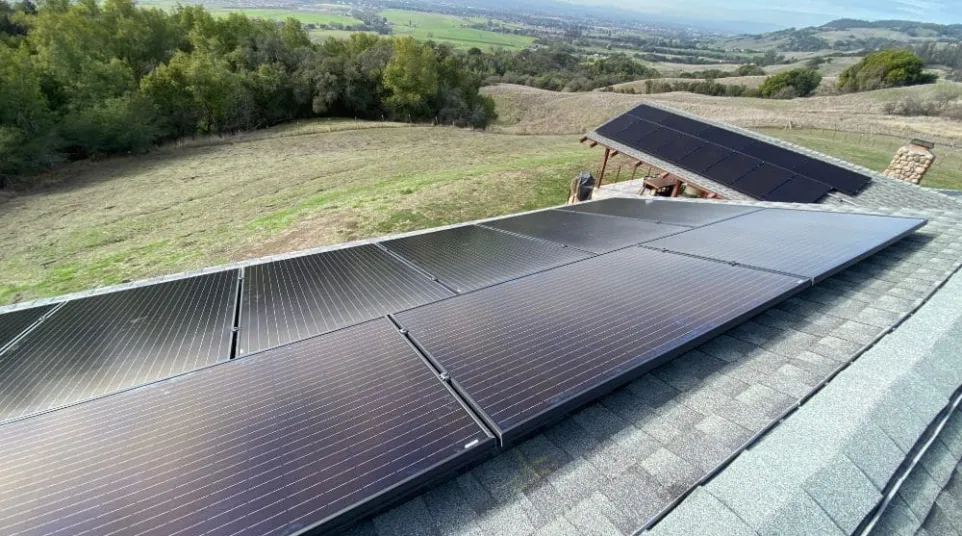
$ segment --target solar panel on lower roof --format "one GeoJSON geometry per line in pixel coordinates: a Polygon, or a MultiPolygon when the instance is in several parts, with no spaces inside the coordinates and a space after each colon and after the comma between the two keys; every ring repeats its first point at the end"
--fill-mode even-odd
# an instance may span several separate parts
{"type": "Polygon", "coordinates": [[[685,226],[699,226],[760,210],[754,207],[716,203],[697,203],[678,201],[623,198],[610,198],[597,201],[576,204],[563,207],[561,210],[626,217],[685,226]]]}
{"type": "Polygon", "coordinates": [[[700,133],[698,137],[736,151],[740,151],[743,148],[755,142],[756,140],[747,136],[736,133],[728,130],[713,126],[700,133]]]}
{"type": "Polygon", "coordinates": [[[795,152],[761,141],[756,141],[740,150],[742,152],[771,164],[792,170],[806,161],[807,157],[795,152]]]}
{"type": "Polygon", "coordinates": [[[54,305],[47,305],[31,308],[18,310],[2,314],[0,314],[0,351],[11,342],[42,317],[53,309],[54,305]]]}
{"type": "Polygon", "coordinates": [[[842,192],[851,195],[858,193],[870,180],[869,176],[815,159],[810,158],[803,164],[797,167],[796,171],[805,175],[817,181],[825,183],[842,192]]]}
{"type": "Polygon", "coordinates": [[[801,175],[796,175],[789,181],[783,184],[767,194],[762,199],[775,202],[814,203],[831,191],[831,187],[825,184],[810,179],[801,175]]]}
{"type": "Polygon", "coordinates": [[[5,352],[0,360],[0,421],[20,417],[151,382],[229,359],[236,297],[237,271],[232,270],[68,301],[51,316],[5,352]]]}
{"type": "Polygon", "coordinates": [[[374,245],[365,245],[246,267],[241,308],[237,355],[254,352],[311,336],[453,295],[453,293],[374,245]]]}
{"type": "Polygon", "coordinates": [[[664,120],[671,117],[671,114],[658,108],[643,104],[631,109],[627,114],[659,124],[664,120]]]}
{"type": "Polygon", "coordinates": [[[619,116],[608,123],[598,128],[597,132],[607,137],[612,138],[629,126],[637,122],[637,119],[633,117],[625,115],[626,116],[619,116]]]}
{"type": "Polygon", "coordinates": [[[798,278],[752,270],[686,256],[636,248],[626,249],[401,313],[395,317],[497,427],[505,441],[510,442],[552,417],[627,381],[801,289],[808,282],[798,278]],[[582,284],[586,274],[592,274],[591,285],[582,284]]]}
{"type": "Polygon", "coordinates": [[[651,154],[656,154],[658,149],[678,139],[681,135],[676,131],[665,128],[659,128],[636,142],[633,146],[638,148],[651,154]]]}
{"type": "Polygon", "coordinates": [[[591,254],[541,241],[516,236],[498,231],[471,225],[386,241],[383,245],[418,266],[458,292],[465,292],[585,258],[591,254]]]}
{"type": "Polygon", "coordinates": [[[747,265],[801,276],[819,281],[890,244],[925,224],[924,219],[857,214],[778,209],[762,210],[647,243],[645,247],[650,247],[747,265]]]}
{"type": "Polygon", "coordinates": [[[731,185],[744,176],[752,170],[762,165],[761,161],[739,153],[734,153],[727,157],[706,170],[705,174],[708,178],[727,185],[731,185]]]}
{"type": "Polygon", "coordinates": [[[678,160],[677,164],[691,171],[701,174],[715,164],[733,154],[733,151],[721,147],[714,144],[709,143],[705,145],[678,160]]]}
{"type": "Polygon", "coordinates": [[[491,227],[542,239],[553,241],[596,253],[603,253],[686,230],[686,227],[650,222],[636,219],[607,217],[573,211],[550,210],[496,220],[485,224],[491,227]]]}
{"type": "Polygon", "coordinates": [[[380,319],[227,363],[146,388],[138,389],[0,426],[0,474],[11,493],[0,493],[0,533],[7,535],[98,536],[110,534],[240,536],[283,536],[311,528],[328,529],[490,450],[494,442],[387,320],[380,319]]]}
{"type": "Polygon", "coordinates": [[[762,165],[750,171],[732,185],[732,187],[755,198],[761,198],[786,182],[795,174],[788,170],[767,164],[762,165]]]}
{"type": "Polygon", "coordinates": [[[683,158],[706,144],[706,142],[692,136],[681,134],[667,144],[654,150],[654,154],[673,163],[679,163],[683,158]]]}
{"type": "Polygon", "coordinates": [[[644,139],[653,132],[659,129],[658,125],[656,124],[641,120],[638,120],[611,138],[630,147],[635,147],[644,139]]]}
{"type": "Polygon", "coordinates": [[[703,122],[694,120],[693,120],[683,116],[671,114],[660,122],[661,125],[691,135],[697,135],[707,130],[711,126],[703,122]]]}

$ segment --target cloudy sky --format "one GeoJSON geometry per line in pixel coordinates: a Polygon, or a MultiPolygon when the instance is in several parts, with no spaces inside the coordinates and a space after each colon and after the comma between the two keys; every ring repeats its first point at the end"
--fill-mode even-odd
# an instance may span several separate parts
{"type": "Polygon", "coordinates": [[[774,25],[782,27],[800,27],[821,24],[839,18],[854,18],[874,20],[883,19],[905,19],[935,22],[943,24],[962,23],[962,1],[958,0],[730,0],[679,0],[675,2],[665,2],[661,0],[574,0],[579,3],[606,4],[641,11],[679,17],[707,20],[747,21],[774,25]]]}

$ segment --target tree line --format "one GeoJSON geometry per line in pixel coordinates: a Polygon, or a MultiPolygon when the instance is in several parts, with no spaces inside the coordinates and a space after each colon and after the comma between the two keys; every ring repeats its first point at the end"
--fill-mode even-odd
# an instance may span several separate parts
{"type": "Polygon", "coordinates": [[[495,115],[493,101],[478,92],[485,76],[466,67],[468,56],[441,45],[357,33],[344,40],[331,39],[319,44],[312,43],[302,25],[293,18],[281,23],[232,14],[218,19],[200,6],[181,6],[171,12],[135,6],[131,0],[109,0],[99,5],[96,0],[46,0],[40,7],[27,0],[13,5],[0,0],[0,178],[28,173],[62,160],[100,154],[142,151],[158,143],[191,135],[224,133],[259,128],[299,118],[331,116],[437,122],[462,126],[484,127],[495,115]]]}

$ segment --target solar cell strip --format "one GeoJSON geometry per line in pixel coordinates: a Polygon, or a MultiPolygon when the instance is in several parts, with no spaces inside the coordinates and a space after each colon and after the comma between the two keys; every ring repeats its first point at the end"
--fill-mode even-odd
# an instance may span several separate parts
{"type": "Polygon", "coordinates": [[[417,272],[375,245],[369,244],[247,267],[243,292],[238,354],[242,355],[306,338],[453,295],[450,291],[417,272]]]}
{"type": "Polygon", "coordinates": [[[806,286],[806,280],[679,255],[638,248],[629,248],[397,314],[396,318],[496,425],[505,441],[511,442],[547,419],[628,380],[806,286]],[[586,274],[591,274],[591,285],[583,284],[586,274]]]}
{"type": "Polygon", "coordinates": [[[923,219],[856,214],[777,209],[766,209],[756,212],[650,242],[646,246],[801,276],[819,281],[901,238],[926,223],[923,219]]]}
{"type": "Polygon", "coordinates": [[[439,279],[443,283],[460,293],[480,288],[579,260],[591,256],[591,254],[573,249],[471,225],[386,241],[383,245],[439,279]]]}
{"type": "Polygon", "coordinates": [[[756,207],[715,203],[699,203],[654,199],[610,198],[602,200],[582,203],[562,207],[560,210],[625,217],[683,226],[700,226],[761,210],[756,207]]]}
{"type": "Polygon", "coordinates": [[[286,535],[311,527],[331,528],[492,449],[493,441],[386,319],[379,319],[186,375],[180,378],[0,426],[0,469],[5,485],[0,495],[0,533],[5,535],[104,536],[124,534],[237,536],[286,535]]]}
{"type": "Polygon", "coordinates": [[[53,315],[8,349],[0,360],[0,421],[17,418],[159,380],[229,359],[236,297],[236,271],[227,271],[75,300],[67,302],[53,315]]]}
{"type": "Polygon", "coordinates": [[[47,305],[0,314],[0,352],[26,330],[45,315],[52,311],[55,305],[47,305]]]}
{"type": "Polygon", "coordinates": [[[611,218],[585,213],[557,210],[549,210],[501,219],[486,224],[493,228],[559,243],[596,253],[603,253],[686,230],[687,227],[663,224],[628,218],[611,218]]]}

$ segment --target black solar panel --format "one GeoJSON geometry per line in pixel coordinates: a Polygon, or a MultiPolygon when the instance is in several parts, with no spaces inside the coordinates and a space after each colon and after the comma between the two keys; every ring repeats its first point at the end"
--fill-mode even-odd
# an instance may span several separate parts
{"type": "Polygon", "coordinates": [[[736,182],[732,186],[742,192],[756,198],[762,198],[767,194],[783,184],[791,178],[794,174],[793,172],[767,164],[763,164],[749,172],[736,182]]]}
{"type": "Polygon", "coordinates": [[[597,253],[603,253],[686,230],[686,227],[663,224],[628,218],[613,218],[578,212],[557,210],[551,210],[497,220],[486,224],[491,227],[542,239],[549,240],[597,253]]]}
{"type": "Polygon", "coordinates": [[[678,163],[686,156],[698,149],[706,145],[706,142],[692,136],[680,134],[671,142],[654,150],[654,154],[659,157],[667,160],[672,163],[678,163]]]}
{"type": "Polygon", "coordinates": [[[709,143],[678,160],[678,165],[696,173],[702,174],[713,165],[733,154],[733,151],[726,149],[714,144],[709,143]]]}
{"type": "Polygon", "coordinates": [[[475,226],[464,226],[455,228],[387,241],[384,245],[438,278],[442,282],[459,292],[465,292],[585,258],[591,254],[541,241],[516,236],[498,231],[475,226]]]}
{"type": "Polygon", "coordinates": [[[814,181],[802,175],[797,175],[789,181],[783,184],[767,194],[763,198],[764,200],[778,202],[814,203],[831,191],[831,187],[822,183],[814,181]]]}
{"type": "Polygon", "coordinates": [[[637,122],[636,118],[627,115],[623,115],[616,118],[604,125],[603,125],[596,130],[600,134],[610,138],[614,138],[619,133],[629,126],[637,122]]]}
{"type": "Polygon", "coordinates": [[[632,147],[638,147],[638,144],[649,135],[659,129],[658,125],[642,120],[638,120],[612,138],[616,141],[632,147]]]}
{"type": "Polygon", "coordinates": [[[562,210],[634,218],[677,225],[700,226],[733,217],[754,212],[761,209],[753,207],[715,203],[697,203],[663,200],[620,198],[610,198],[604,200],[582,203],[563,207],[562,210]]]}
{"type": "Polygon", "coordinates": [[[318,525],[327,528],[372,507],[493,448],[493,442],[386,319],[381,319],[193,373],[149,388],[133,390],[0,427],[0,469],[7,492],[0,494],[0,533],[54,536],[134,534],[143,535],[280,536],[318,525]]]}
{"type": "Polygon", "coordinates": [[[767,143],[760,141],[756,141],[751,144],[743,148],[741,152],[767,162],[790,170],[794,170],[799,166],[805,162],[808,158],[798,153],[767,143]]]}
{"type": "Polygon", "coordinates": [[[763,268],[820,280],[896,241],[925,223],[922,219],[853,214],[773,209],[766,209],[650,242],[645,246],[763,268]]]}
{"type": "Polygon", "coordinates": [[[815,159],[808,159],[805,163],[797,167],[797,171],[819,182],[822,182],[846,194],[853,195],[859,192],[870,180],[868,176],[837,166],[815,159]]]}
{"type": "Polygon", "coordinates": [[[739,153],[733,153],[727,157],[706,170],[705,174],[708,178],[729,186],[733,185],[736,181],[744,176],[752,170],[762,165],[761,161],[739,153]]]}
{"type": "Polygon", "coordinates": [[[676,140],[680,137],[680,133],[670,129],[664,128],[659,128],[641,139],[632,146],[651,154],[657,154],[659,148],[663,147],[676,140]]]}
{"type": "Polygon", "coordinates": [[[638,248],[629,248],[616,252],[398,314],[398,320],[496,424],[506,441],[511,441],[561,411],[565,411],[653,367],[797,291],[807,282],[798,278],[741,268],[706,260],[638,248]],[[610,274],[604,277],[592,277],[590,286],[583,284],[586,274],[610,274]]]}
{"type": "Polygon", "coordinates": [[[661,125],[687,134],[696,135],[701,134],[711,126],[703,122],[694,120],[678,115],[672,114],[660,121],[661,125]]]}
{"type": "Polygon", "coordinates": [[[245,274],[237,353],[241,355],[316,335],[342,327],[453,295],[454,294],[375,245],[354,247],[248,267],[245,274]]]}
{"type": "Polygon", "coordinates": [[[673,115],[660,109],[648,105],[642,104],[632,109],[627,114],[656,123],[661,124],[661,122],[673,115]]]}
{"type": "Polygon", "coordinates": [[[738,151],[757,141],[750,137],[717,127],[712,126],[699,134],[699,137],[706,140],[736,151],[738,151]]]}
{"type": "Polygon", "coordinates": [[[6,351],[0,360],[0,421],[23,416],[155,381],[229,359],[236,297],[237,271],[227,271],[70,301],[6,351]]]}
{"type": "Polygon", "coordinates": [[[11,342],[42,317],[53,309],[54,305],[48,305],[18,310],[2,314],[0,314],[0,352],[11,342]]]}

